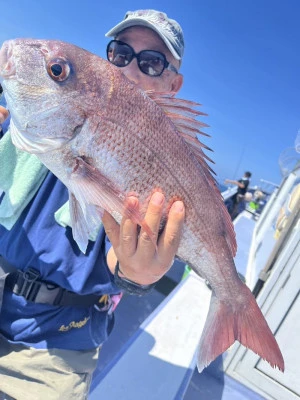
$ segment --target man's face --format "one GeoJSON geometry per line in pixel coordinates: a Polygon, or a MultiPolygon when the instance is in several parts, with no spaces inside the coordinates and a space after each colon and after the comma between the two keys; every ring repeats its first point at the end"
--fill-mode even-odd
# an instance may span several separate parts
{"type": "MultiPolygon", "coordinates": [[[[126,76],[129,79],[139,86],[142,90],[153,90],[157,92],[178,92],[182,84],[182,75],[165,69],[161,76],[156,77],[152,77],[145,74],[138,67],[136,58],[134,58],[128,66],[120,68],[126,76]]],[[[174,65],[179,70],[179,61],[175,59],[159,36],[152,30],[145,27],[135,26],[126,29],[119,34],[116,39],[129,44],[137,54],[138,53],[143,50],[153,50],[161,52],[166,56],[167,61],[174,65]]]]}

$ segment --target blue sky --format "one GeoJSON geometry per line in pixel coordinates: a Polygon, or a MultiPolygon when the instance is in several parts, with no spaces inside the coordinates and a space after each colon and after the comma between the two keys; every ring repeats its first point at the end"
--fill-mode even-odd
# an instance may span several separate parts
{"type": "Polygon", "coordinates": [[[202,140],[215,151],[209,155],[217,163],[212,166],[221,182],[226,178],[240,178],[247,169],[253,173],[252,184],[259,184],[261,178],[278,184],[282,179],[278,163],[279,155],[286,149],[294,146],[295,139],[300,126],[300,53],[299,49],[300,37],[300,2],[296,0],[190,0],[176,2],[167,0],[151,1],[131,1],[117,0],[113,2],[100,0],[65,1],[23,0],[0,1],[0,45],[4,40],[19,37],[28,37],[44,39],[58,39],[70,42],[104,57],[107,40],[104,35],[107,31],[122,19],[127,10],[153,8],[163,11],[180,22],[185,36],[186,49],[181,71],[184,76],[184,85],[178,96],[202,103],[201,110],[209,115],[203,119],[210,127],[205,130],[212,136],[202,140]]]}

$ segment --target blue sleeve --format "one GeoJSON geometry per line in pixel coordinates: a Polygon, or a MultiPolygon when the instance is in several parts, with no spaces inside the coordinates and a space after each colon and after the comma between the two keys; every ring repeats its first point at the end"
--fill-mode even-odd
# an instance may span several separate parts
{"type": "Polygon", "coordinates": [[[110,241],[107,236],[106,234],[105,237],[105,253],[107,257],[108,252],[112,246],[111,242],[110,241]]]}

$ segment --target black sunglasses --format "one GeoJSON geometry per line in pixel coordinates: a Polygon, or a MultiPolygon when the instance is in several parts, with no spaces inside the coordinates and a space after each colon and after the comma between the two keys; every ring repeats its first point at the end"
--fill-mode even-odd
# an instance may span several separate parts
{"type": "Polygon", "coordinates": [[[161,75],[165,69],[175,72],[177,75],[178,71],[172,64],[170,64],[167,60],[164,54],[157,51],[151,50],[143,50],[139,53],[135,53],[134,49],[129,45],[121,41],[117,40],[113,40],[108,43],[106,51],[108,61],[118,67],[124,67],[130,64],[134,57],[137,59],[137,63],[139,68],[143,73],[147,75],[156,77],[161,75]]]}

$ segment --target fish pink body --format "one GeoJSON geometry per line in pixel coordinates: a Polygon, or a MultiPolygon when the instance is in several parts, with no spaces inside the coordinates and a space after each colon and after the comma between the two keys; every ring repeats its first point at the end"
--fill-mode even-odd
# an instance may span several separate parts
{"type": "Polygon", "coordinates": [[[284,362],[279,348],[251,292],[238,276],[233,260],[236,250],[236,244],[233,225],[211,172],[205,160],[204,147],[198,140],[199,128],[204,125],[195,119],[200,113],[195,110],[196,104],[164,94],[145,93],[127,80],[121,71],[104,60],[84,50],[70,44],[56,41],[18,39],[4,43],[0,53],[0,76],[12,116],[11,132],[14,144],[27,152],[36,154],[40,159],[69,189],[73,235],[81,250],[85,252],[89,234],[99,225],[102,209],[108,210],[119,222],[124,212],[127,196],[133,193],[139,197],[141,209],[129,211],[131,218],[144,227],[143,216],[153,190],[160,190],[165,194],[167,202],[165,213],[165,219],[169,208],[176,199],[182,199],[186,208],[186,219],[177,255],[194,269],[196,273],[209,281],[212,288],[211,304],[199,347],[198,366],[199,372],[237,340],[257,353],[274,367],[284,370],[284,362]]]}

